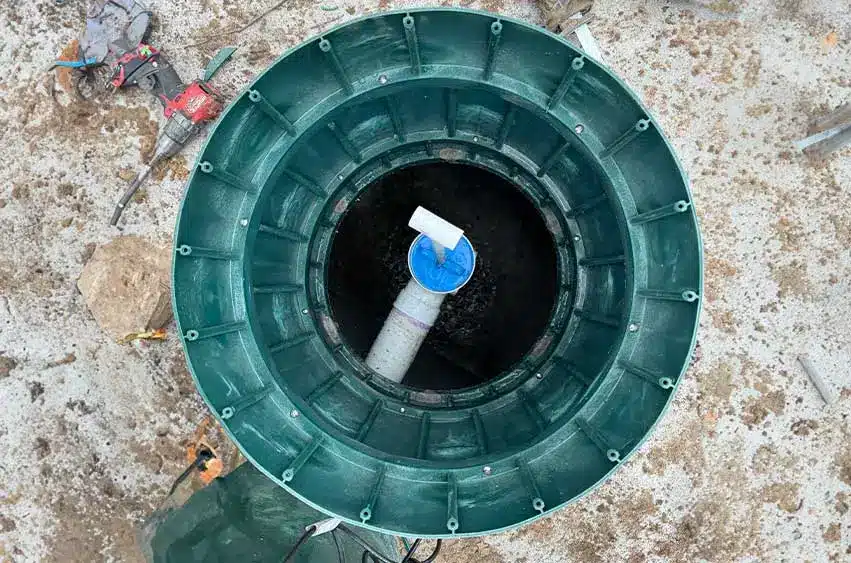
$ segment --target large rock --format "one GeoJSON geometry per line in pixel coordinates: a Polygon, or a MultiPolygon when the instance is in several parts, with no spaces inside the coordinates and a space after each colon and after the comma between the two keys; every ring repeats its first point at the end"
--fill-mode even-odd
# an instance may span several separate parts
{"type": "Polygon", "coordinates": [[[119,340],[131,333],[151,329],[160,328],[170,320],[171,312],[169,279],[171,258],[169,249],[157,246],[146,240],[135,236],[123,236],[97,248],[85,266],[77,284],[90,310],[102,329],[115,339],[119,340]]]}

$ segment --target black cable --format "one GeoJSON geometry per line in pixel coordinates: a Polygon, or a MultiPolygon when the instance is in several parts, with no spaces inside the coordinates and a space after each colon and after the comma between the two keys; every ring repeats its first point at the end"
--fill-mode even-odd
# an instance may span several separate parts
{"type": "Polygon", "coordinates": [[[180,484],[187,478],[188,478],[195,469],[203,470],[203,466],[209,461],[215,457],[212,452],[206,449],[201,449],[197,454],[195,459],[181,474],[174,482],[167,496],[173,494],[180,484]]]}
{"type": "Polygon", "coordinates": [[[336,529],[331,530],[331,535],[335,545],[337,551],[338,559],[339,563],[346,563],[346,559],[345,554],[338,537],[336,533],[336,529]]]}
{"type": "Polygon", "coordinates": [[[396,563],[395,561],[391,560],[376,551],[373,546],[372,546],[358,534],[343,524],[340,524],[337,529],[343,531],[357,543],[366,550],[373,559],[379,563],[396,563]]]}
{"type": "Polygon", "coordinates": [[[417,538],[413,543],[404,557],[401,563],[409,563],[413,561],[413,556],[420,544],[422,540],[421,538],[417,538]]]}
{"type": "Polygon", "coordinates": [[[312,525],[307,528],[302,534],[286,556],[283,561],[283,563],[288,563],[292,561],[295,556],[297,552],[308,538],[311,537],[316,530],[316,526],[312,525]]]}
{"type": "Polygon", "coordinates": [[[439,538],[436,542],[435,548],[430,556],[420,563],[431,563],[435,560],[439,553],[443,541],[439,538]]]}
{"type": "MultiPolygon", "coordinates": [[[[345,533],[364,549],[361,559],[361,563],[396,563],[391,559],[387,558],[379,552],[367,541],[347,526],[340,524],[337,528],[331,531],[332,538],[336,547],[340,563],[345,563],[345,555],[336,533],[338,529],[345,533]]],[[[438,539],[432,552],[425,560],[416,560],[413,556],[423,540],[419,537],[414,542],[400,563],[432,563],[437,558],[443,541],[438,539]]],[[[312,536],[316,529],[315,525],[306,529],[285,558],[283,563],[289,563],[307,539],[312,536]]]]}

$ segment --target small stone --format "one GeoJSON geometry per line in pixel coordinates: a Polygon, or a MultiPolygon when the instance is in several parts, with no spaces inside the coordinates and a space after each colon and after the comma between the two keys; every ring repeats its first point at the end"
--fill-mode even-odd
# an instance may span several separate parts
{"type": "Polygon", "coordinates": [[[123,236],[97,248],[85,266],[77,284],[93,316],[103,330],[117,341],[131,333],[161,328],[171,319],[170,292],[169,288],[171,255],[168,249],[157,246],[140,237],[132,236],[123,236]]]}
{"type": "Polygon", "coordinates": [[[7,378],[10,374],[11,370],[15,369],[18,364],[16,360],[10,357],[4,355],[0,351],[0,379],[7,378]]]}
{"type": "Polygon", "coordinates": [[[10,518],[0,515],[0,533],[3,533],[15,531],[17,528],[16,522],[10,518]]]}
{"type": "Polygon", "coordinates": [[[132,202],[136,203],[144,203],[148,201],[148,194],[146,189],[143,188],[138,190],[133,196],[132,202]]]}
{"type": "Polygon", "coordinates": [[[71,183],[62,183],[57,186],[56,191],[57,195],[61,197],[70,197],[74,195],[77,189],[75,185],[71,183]]]}
{"type": "Polygon", "coordinates": [[[818,427],[818,422],[814,420],[801,419],[792,424],[791,429],[794,434],[800,436],[808,436],[811,431],[815,431],[818,427]]]}
{"type": "Polygon", "coordinates": [[[42,460],[51,454],[51,448],[49,442],[45,439],[41,437],[36,438],[35,448],[36,456],[38,460],[42,460]]]}
{"type": "Polygon", "coordinates": [[[81,414],[86,415],[92,414],[96,410],[90,406],[83,400],[68,400],[66,403],[66,407],[68,410],[75,411],[81,414]]]}
{"type": "Polygon", "coordinates": [[[43,384],[39,382],[28,382],[28,388],[30,395],[31,402],[35,402],[39,397],[43,395],[45,390],[43,384]]]}
{"type": "Polygon", "coordinates": [[[76,355],[73,353],[68,353],[63,357],[59,359],[51,361],[46,364],[46,368],[48,369],[72,363],[76,361],[76,355]]]}
{"type": "Polygon", "coordinates": [[[123,168],[118,170],[117,174],[120,179],[126,182],[130,182],[135,179],[136,173],[133,169],[129,168],[123,168]]]}
{"type": "Polygon", "coordinates": [[[823,539],[827,542],[839,542],[841,539],[841,528],[839,523],[833,523],[828,526],[827,530],[823,534],[823,539]]]}

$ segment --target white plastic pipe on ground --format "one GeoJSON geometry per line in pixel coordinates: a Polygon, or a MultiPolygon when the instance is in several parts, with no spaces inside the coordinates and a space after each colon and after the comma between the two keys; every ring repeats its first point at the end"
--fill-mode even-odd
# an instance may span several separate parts
{"type": "Polygon", "coordinates": [[[393,307],[367,357],[366,364],[381,375],[397,383],[401,382],[414,360],[421,346],[437,317],[446,294],[435,293],[424,288],[412,278],[395,300],[393,307]]]}

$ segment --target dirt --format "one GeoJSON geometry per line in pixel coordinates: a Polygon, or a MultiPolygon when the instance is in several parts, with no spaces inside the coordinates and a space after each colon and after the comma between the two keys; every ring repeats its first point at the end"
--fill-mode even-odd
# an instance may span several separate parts
{"type": "Polygon", "coordinates": [[[677,435],[657,443],[651,448],[642,465],[643,471],[650,475],[662,476],[670,467],[681,467],[697,485],[703,482],[702,476],[706,462],[706,454],[702,442],[707,430],[704,422],[694,413],[688,419],[684,421],[677,435]]]}
{"type": "Polygon", "coordinates": [[[121,554],[121,561],[128,563],[145,563],[136,542],[134,521],[114,518],[116,513],[143,514],[151,511],[155,508],[147,503],[141,503],[122,494],[109,479],[96,473],[87,475],[92,483],[88,491],[62,494],[55,498],[43,499],[56,516],[56,528],[47,549],[49,555],[42,560],[46,563],[65,563],[73,561],[102,561],[105,547],[111,552],[121,554]]]}
{"type": "Polygon", "coordinates": [[[841,481],[851,487],[851,447],[846,445],[845,451],[838,453],[835,460],[838,476],[841,481]]]}
{"type": "Polygon", "coordinates": [[[849,493],[842,492],[838,492],[835,497],[836,502],[834,508],[839,515],[841,516],[846,514],[851,506],[849,506],[849,500],[851,500],[849,497],[849,493]]]}
{"type": "Polygon", "coordinates": [[[807,268],[806,263],[795,259],[793,262],[787,265],[772,265],[772,277],[779,287],[777,295],[780,300],[790,297],[806,298],[810,296],[812,291],[807,274],[807,268]]]}
{"type": "Polygon", "coordinates": [[[728,310],[720,310],[716,309],[712,311],[712,322],[715,327],[725,332],[732,334],[736,334],[736,328],[738,324],[732,311],[728,310]]]}
{"type": "Polygon", "coordinates": [[[784,413],[785,403],[785,393],[781,390],[777,390],[761,394],[759,398],[750,398],[746,400],[744,407],[744,411],[741,417],[742,421],[750,428],[756,425],[762,424],[771,413],[776,415],[784,413]]]}
{"type": "Polygon", "coordinates": [[[814,420],[809,420],[804,419],[794,422],[790,428],[794,435],[801,436],[809,436],[811,432],[813,432],[818,429],[818,422],[814,420]]]}
{"type": "Polygon", "coordinates": [[[774,483],[762,489],[761,494],[763,502],[769,503],[773,503],[780,509],[786,512],[791,513],[797,512],[802,507],[802,501],[799,495],[800,489],[800,485],[796,483],[774,483]]]}
{"type": "Polygon", "coordinates": [[[721,362],[706,370],[698,370],[695,374],[698,379],[700,387],[701,404],[705,406],[711,406],[715,408],[721,408],[729,404],[730,399],[735,387],[733,379],[734,377],[734,367],[729,363],[725,362],[721,362]]]}
{"type": "Polygon", "coordinates": [[[605,494],[595,495],[594,501],[587,506],[572,505],[550,517],[508,534],[509,539],[514,538],[537,542],[540,547],[539,558],[530,560],[548,560],[562,552],[568,555],[572,560],[593,563],[602,563],[611,560],[612,539],[621,534],[640,534],[659,513],[659,508],[651,491],[632,491],[628,496],[605,494]]]}
{"type": "Polygon", "coordinates": [[[729,561],[759,554],[759,550],[756,544],[759,532],[758,514],[755,510],[749,508],[745,514],[738,514],[727,502],[709,499],[698,501],[693,509],[677,523],[673,534],[654,550],[654,554],[670,561],[683,562],[701,559],[706,560],[729,561]]]}
{"type": "Polygon", "coordinates": [[[165,161],[158,163],[154,168],[151,174],[155,181],[159,182],[167,178],[179,181],[185,181],[189,176],[189,169],[185,157],[181,155],[177,155],[165,161]]]}
{"type": "Polygon", "coordinates": [[[785,252],[791,252],[800,250],[805,234],[802,225],[786,217],[781,217],[772,227],[781,245],[780,251],[785,252]]]}
{"type": "Polygon", "coordinates": [[[722,295],[726,280],[734,279],[738,272],[738,270],[734,264],[722,258],[708,255],[705,261],[706,276],[705,289],[706,299],[710,301],[715,301],[722,295]]]}
{"type": "MultiPolygon", "coordinates": [[[[520,563],[525,560],[524,558],[516,559],[505,559],[496,548],[492,546],[482,539],[476,539],[466,540],[445,540],[441,549],[440,555],[437,561],[479,561],[493,563],[520,563]]],[[[428,549],[423,548],[423,553],[429,553],[428,549]]]]}

